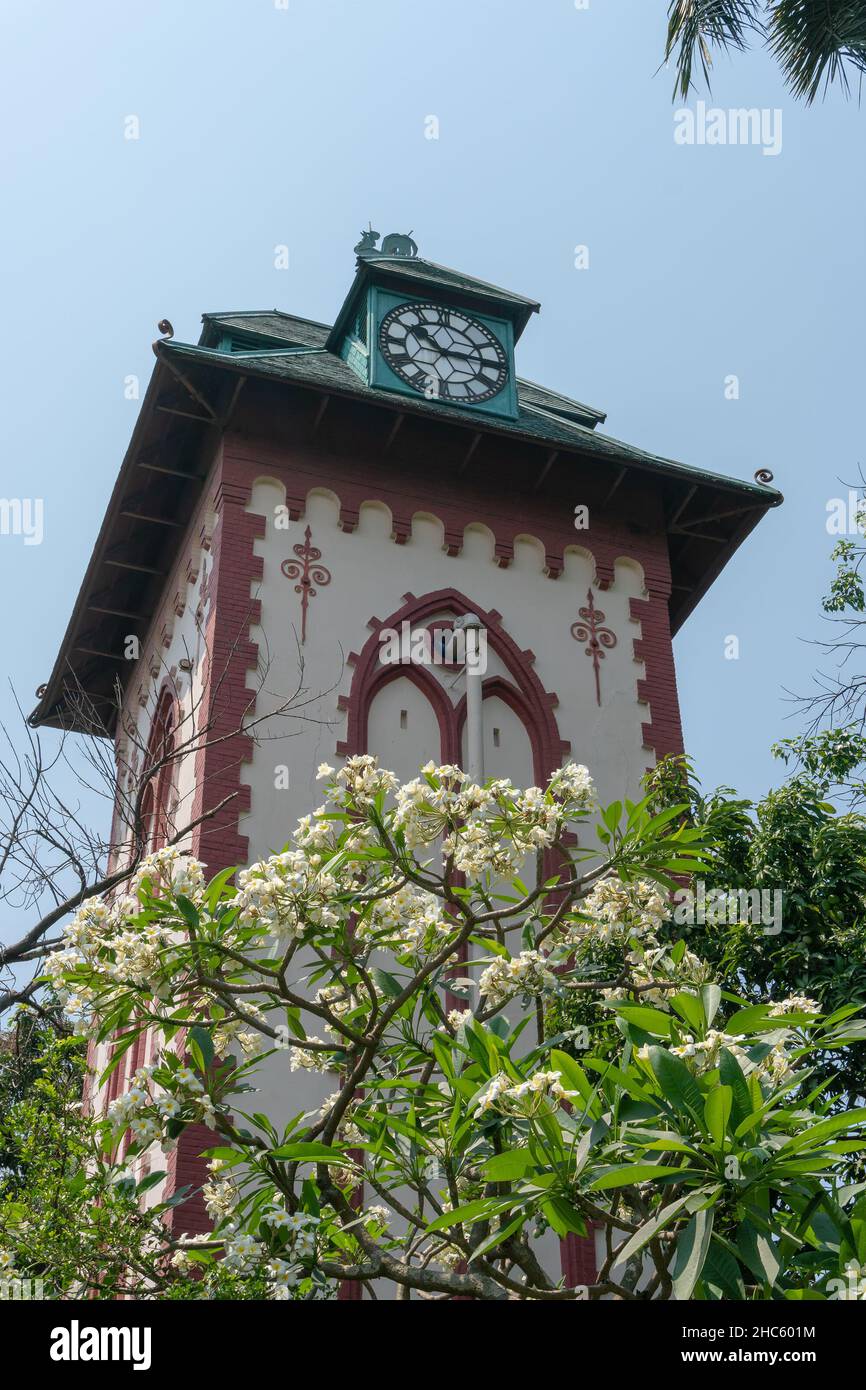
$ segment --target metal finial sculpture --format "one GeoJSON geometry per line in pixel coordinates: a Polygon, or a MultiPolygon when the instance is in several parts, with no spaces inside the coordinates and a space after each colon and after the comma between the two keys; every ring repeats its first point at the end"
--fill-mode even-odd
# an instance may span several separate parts
{"type": "Polygon", "coordinates": [[[362,231],[360,240],[356,245],[354,249],[355,253],[359,258],[363,258],[377,254],[377,245],[380,234],[372,229],[372,223],[370,223],[367,231],[362,231]]]}
{"type": "Polygon", "coordinates": [[[357,258],[364,259],[379,256],[391,256],[411,259],[417,257],[418,247],[411,234],[390,233],[384,237],[380,249],[378,245],[380,234],[372,229],[372,222],[366,231],[362,231],[361,238],[354,248],[357,258]]]}

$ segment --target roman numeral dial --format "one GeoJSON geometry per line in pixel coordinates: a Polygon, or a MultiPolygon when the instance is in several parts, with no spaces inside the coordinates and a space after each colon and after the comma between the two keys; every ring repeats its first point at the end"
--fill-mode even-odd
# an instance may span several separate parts
{"type": "Polygon", "coordinates": [[[431,303],[405,303],[390,310],[380,322],[379,348],[389,367],[408,385],[429,397],[462,404],[474,404],[490,400],[502,390],[507,381],[508,367],[506,355],[498,339],[480,322],[464,312],[431,303]]]}

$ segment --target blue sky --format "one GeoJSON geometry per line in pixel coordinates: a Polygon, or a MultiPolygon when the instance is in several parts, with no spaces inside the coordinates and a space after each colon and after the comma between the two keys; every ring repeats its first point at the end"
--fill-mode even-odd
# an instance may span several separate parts
{"type": "Polygon", "coordinates": [[[39,547],[1,536],[3,668],[30,710],[35,689],[48,675],[138,408],[123,396],[126,375],[149,376],[157,320],[168,315],[181,339],[196,339],[201,311],[278,307],[323,321],[332,318],[352,277],[354,241],[369,218],[381,232],[413,229],[423,255],[537,298],[543,307],[519,346],[519,371],[608,411],[607,432],[661,454],[742,478],[769,467],[788,501],[759,528],[688,622],[676,644],[686,740],[704,780],[758,796],[781,774],[768,745],[796,729],[783,690],[807,690],[818,655],[806,640],[821,634],[820,599],[830,573],[826,505],[862,461],[864,228],[863,110],[837,95],[809,110],[788,98],[771,60],[761,52],[719,60],[711,104],[782,109],[784,142],[777,158],[753,146],[678,146],[674,140],[673,73],[659,69],[666,23],[666,0],[535,0],[438,0],[435,6],[389,0],[196,0],[70,5],[54,0],[6,0],[2,82],[3,243],[3,495],[45,498],[45,538],[39,547]],[[573,267],[577,244],[590,247],[589,270],[573,267]],[[273,268],[277,244],[289,246],[289,270],[273,268]],[[724,641],[739,637],[740,660],[725,660],[724,641]],[[740,399],[724,399],[729,374],[740,378],[740,399]],[[140,120],[140,139],[123,139],[129,115],[140,120]],[[424,138],[430,115],[439,119],[439,139],[424,138]]]}

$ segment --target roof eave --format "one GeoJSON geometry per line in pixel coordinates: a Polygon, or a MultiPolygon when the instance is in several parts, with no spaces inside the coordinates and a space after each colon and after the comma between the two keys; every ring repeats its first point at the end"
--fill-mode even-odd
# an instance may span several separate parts
{"type": "Polygon", "coordinates": [[[154,417],[156,402],[165,383],[166,367],[160,359],[164,341],[159,341],[152,345],[157,359],[101,524],[50,675],[38,704],[27,720],[31,727],[45,726],[59,728],[69,727],[56,712],[62,705],[64,687],[72,668],[69,658],[92,586],[97,576],[133,470],[154,417]]]}

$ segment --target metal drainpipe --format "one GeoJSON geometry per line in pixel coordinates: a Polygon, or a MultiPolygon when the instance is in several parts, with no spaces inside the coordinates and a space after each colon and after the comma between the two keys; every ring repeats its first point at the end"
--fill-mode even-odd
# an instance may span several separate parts
{"type": "Polygon", "coordinates": [[[479,635],[482,628],[481,620],[475,613],[469,613],[455,620],[454,627],[466,633],[466,657],[465,664],[467,711],[467,772],[474,783],[481,785],[484,781],[483,707],[481,645],[479,635]]]}

